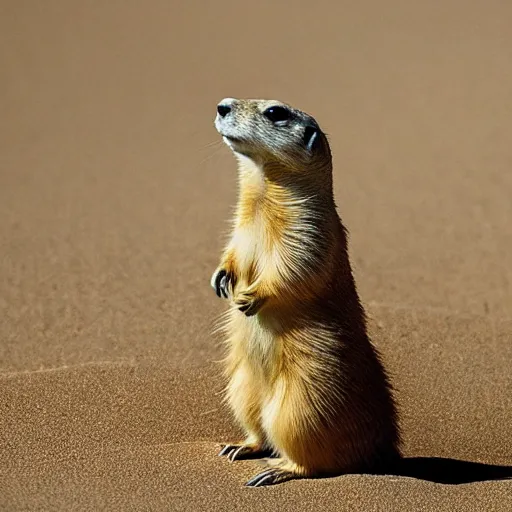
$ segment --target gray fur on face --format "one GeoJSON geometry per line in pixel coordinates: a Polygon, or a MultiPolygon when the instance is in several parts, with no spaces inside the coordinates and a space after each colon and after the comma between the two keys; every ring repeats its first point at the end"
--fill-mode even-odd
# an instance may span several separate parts
{"type": "Polygon", "coordinates": [[[306,164],[314,157],[317,150],[321,151],[322,142],[326,140],[315,119],[311,116],[286,104],[272,100],[239,100],[231,98],[226,98],[218,105],[230,107],[230,112],[223,116],[217,115],[215,126],[228,146],[235,152],[254,159],[269,161],[277,161],[285,165],[296,167],[298,162],[306,164]],[[271,108],[284,109],[290,114],[286,119],[273,121],[264,114],[271,108]]]}

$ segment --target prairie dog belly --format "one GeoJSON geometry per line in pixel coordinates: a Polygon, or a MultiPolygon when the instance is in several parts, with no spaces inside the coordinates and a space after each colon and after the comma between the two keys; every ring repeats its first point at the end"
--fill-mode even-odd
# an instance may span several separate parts
{"type": "Polygon", "coordinates": [[[260,313],[249,318],[244,315],[233,306],[229,314],[229,321],[227,327],[228,340],[235,352],[237,359],[247,365],[254,377],[264,379],[267,384],[279,367],[278,362],[281,352],[280,334],[282,329],[277,320],[272,317],[271,313],[264,314],[260,313]]]}

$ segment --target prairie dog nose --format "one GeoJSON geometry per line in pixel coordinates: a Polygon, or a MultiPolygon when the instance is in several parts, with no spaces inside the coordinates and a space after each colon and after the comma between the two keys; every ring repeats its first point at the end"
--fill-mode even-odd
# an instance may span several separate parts
{"type": "Polygon", "coordinates": [[[222,104],[222,103],[217,106],[217,111],[220,117],[224,117],[230,113],[231,111],[231,106],[226,104],[222,104]]]}
{"type": "Polygon", "coordinates": [[[217,108],[218,115],[222,118],[226,117],[232,110],[234,105],[236,101],[236,99],[230,97],[226,97],[219,102],[217,108]]]}

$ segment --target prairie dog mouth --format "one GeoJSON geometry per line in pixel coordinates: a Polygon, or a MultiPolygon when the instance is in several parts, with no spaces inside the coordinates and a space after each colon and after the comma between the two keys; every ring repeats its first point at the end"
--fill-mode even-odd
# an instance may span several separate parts
{"type": "Polygon", "coordinates": [[[225,143],[229,145],[234,144],[241,144],[245,142],[245,140],[237,135],[231,134],[228,130],[224,130],[217,128],[218,133],[221,135],[225,143]]]}
{"type": "Polygon", "coordinates": [[[226,142],[242,142],[242,139],[230,133],[229,126],[222,126],[225,122],[224,123],[221,117],[220,120],[218,115],[215,121],[215,126],[218,132],[223,138],[226,142]]]}
{"type": "Polygon", "coordinates": [[[239,138],[231,135],[226,135],[222,133],[221,132],[222,137],[226,140],[232,142],[242,142],[242,139],[239,138]]]}

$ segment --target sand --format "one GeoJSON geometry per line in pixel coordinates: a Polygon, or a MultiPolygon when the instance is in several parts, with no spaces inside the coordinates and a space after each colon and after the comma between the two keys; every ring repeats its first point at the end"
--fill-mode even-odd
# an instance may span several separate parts
{"type": "Polygon", "coordinates": [[[212,127],[216,103],[225,96],[278,98],[313,114],[330,137],[334,156],[336,200],[350,235],[350,251],[361,296],[370,317],[371,334],[391,374],[401,413],[406,457],[440,457],[512,467],[512,143],[512,6],[511,2],[449,0],[445,2],[365,1],[268,2],[67,1],[3,0],[0,9],[0,510],[161,510],[512,511],[512,481],[479,481],[478,470],[470,483],[455,486],[401,476],[348,475],[330,479],[294,481],[270,488],[248,489],[242,483],[260,469],[253,461],[231,464],[216,456],[219,444],[240,435],[221,401],[221,340],[210,331],[225,306],[209,288],[209,277],[217,264],[236,193],[236,163],[212,127]]]}

